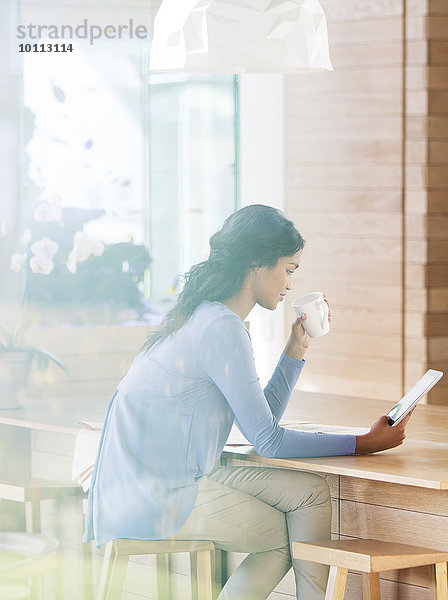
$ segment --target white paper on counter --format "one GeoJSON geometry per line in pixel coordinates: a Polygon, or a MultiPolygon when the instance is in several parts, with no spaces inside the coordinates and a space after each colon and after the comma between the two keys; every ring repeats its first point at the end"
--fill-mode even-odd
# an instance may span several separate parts
{"type": "Polygon", "coordinates": [[[102,423],[96,423],[80,422],[84,427],[78,431],[76,439],[72,467],[72,480],[82,485],[84,492],[89,489],[93,472],[95,460],[102,432],[102,423]]]}

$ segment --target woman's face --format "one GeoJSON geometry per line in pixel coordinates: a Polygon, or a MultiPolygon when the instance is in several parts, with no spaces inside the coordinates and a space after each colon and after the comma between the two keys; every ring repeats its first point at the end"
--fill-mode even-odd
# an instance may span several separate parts
{"type": "Polygon", "coordinates": [[[281,257],[274,267],[259,267],[255,269],[254,290],[256,303],[265,308],[272,310],[276,308],[278,303],[282,301],[287,292],[292,289],[292,276],[300,264],[302,251],[298,251],[295,255],[287,257],[281,257]]]}

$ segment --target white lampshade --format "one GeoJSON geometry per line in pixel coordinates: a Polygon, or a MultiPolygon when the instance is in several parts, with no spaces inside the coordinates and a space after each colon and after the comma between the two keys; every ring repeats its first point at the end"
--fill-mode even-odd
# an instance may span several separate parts
{"type": "Polygon", "coordinates": [[[150,70],[155,71],[170,71],[229,73],[287,73],[311,70],[332,70],[329,54],[327,29],[324,11],[317,0],[163,0],[154,22],[154,33],[150,55],[150,70]]]}

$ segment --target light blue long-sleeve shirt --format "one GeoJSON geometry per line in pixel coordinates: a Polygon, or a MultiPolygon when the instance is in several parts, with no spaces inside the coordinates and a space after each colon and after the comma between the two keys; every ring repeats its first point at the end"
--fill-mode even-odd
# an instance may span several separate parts
{"type": "Polygon", "coordinates": [[[234,420],[261,457],[294,457],[348,455],[355,452],[355,436],[308,433],[288,430],[277,424],[285,410],[303,366],[304,362],[282,354],[271,379],[263,392],[257,376],[249,333],[240,318],[222,303],[203,301],[188,322],[170,338],[137,356],[109,403],[90,489],[84,541],[94,540],[98,546],[114,538],[149,539],[163,539],[175,533],[184,523],[194,507],[199,480],[212,470],[225,444],[234,420]]]}

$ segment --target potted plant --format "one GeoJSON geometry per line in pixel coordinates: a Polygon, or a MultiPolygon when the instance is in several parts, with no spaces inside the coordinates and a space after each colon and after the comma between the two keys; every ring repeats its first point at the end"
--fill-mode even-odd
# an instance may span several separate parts
{"type": "MultiPolygon", "coordinates": [[[[58,198],[52,201],[42,200],[34,210],[30,225],[19,235],[16,231],[9,233],[7,223],[0,221],[0,240],[5,237],[3,257],[9,255],[11,276],[14,280],[13,289],[16,297],[21,296],[19,314],[26,317],[28,323],[36,324],[36,317],[42,316],[46,326],[54,326],[49,308],[54,307],[57,318],[64,312],[64,321],[76,325],[75,321],[70,322],[70,310],[75,306],[74,316],[79,320],[79,314],[87,308],[133,308],[136,315],[140,304],[144,274],[149,261],[149,255],[144,245],[135,244],[132,239],[126,242],[118,242],[107,245],[84,229],[84,225],[101,217],[104,211],[69,208],[62,209],[58,198]]],[[[0,327],[0,410],[19,407],[19,398],[29,379],[30,369],[33,359],[39,369],[44,369],[52,362],[67,372],[64,364],[51,353],[35,345],[36,334],[31,344],[25,345],[21,333],[25,327],[8,328],[0,327]]],[[[12,309],[7,305],[4,313],[0,315],[4,324],[12,309]]],[[[0,244],[0,259],[3,250],[0,244]]]]}
{"type": "Polygon", "coordinates": [[[16,327],[10,332],[0,326],[0,409],[14,409],[20,407],[19,400],[21,391],[26,389],[28,383],[30,371],[33,360],[36,362],[37,367],[41,370],[45,370],[51,361],[68,374],[66,366],[57,357],[43,349],[33,346],[28,346],[21,343],[21,339],[20,330],[16,327]]]}

